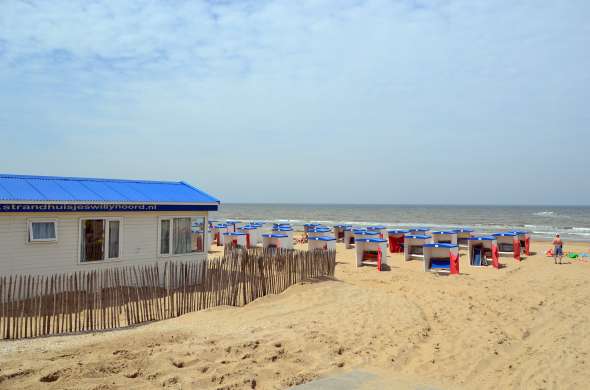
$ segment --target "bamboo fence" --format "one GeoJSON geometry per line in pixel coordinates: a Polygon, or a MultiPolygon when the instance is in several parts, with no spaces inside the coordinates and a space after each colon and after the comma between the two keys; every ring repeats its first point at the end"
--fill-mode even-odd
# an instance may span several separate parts
{"type": "Polygon", "coordinates": [[[226,250],[223,257],[189,262],[170,261],[153,265],[117,267],[52,275],[20,275],[0,276],[0,339],[16,339],[72,333],[100,331],[126,327],[180,316],[187,313],[222,305],[241,306],[265,295],[280,293],[292,285],[305,280],[334,276],[336,251],[297,251],[281,249],[267,250],[260,248],[226,250]]]}

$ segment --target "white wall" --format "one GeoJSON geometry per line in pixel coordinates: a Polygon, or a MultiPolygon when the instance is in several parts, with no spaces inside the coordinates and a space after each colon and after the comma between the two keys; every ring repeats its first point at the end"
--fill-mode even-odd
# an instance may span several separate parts
{"type": "Polygon", "coordinates": [[[184,212],[130,213],[3,213],[0,217],[0,276],[19,273],[36,275],[97,269],[118,266],[151,264],[173,260],[185,261],[206,258],[206,252],[166,257],[158,257],[159,218],[165,216],[207,216],[207,212],[184,212]],[[121,218],[120,260],[79,263],[80,218],[97,218],[112,217],[121,218]],[[37,218],[57,219],[58,243],[28,243],[28,220],[37,218]]]}

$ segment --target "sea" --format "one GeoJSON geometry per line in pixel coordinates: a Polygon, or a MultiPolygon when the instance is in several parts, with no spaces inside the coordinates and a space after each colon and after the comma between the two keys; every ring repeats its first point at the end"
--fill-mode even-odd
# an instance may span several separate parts
{"type": "Polygon", "coordinates": [[[304,223],[314,222],[330,226],[336,224],[350,224],[357,226],[384,225],[393,228],[416,227],[426,227],[437,229],[468,227],[481,234],[513,230],[528,230],[536,238],[552,238],[557,232],[565,239],[590,242],[590,206],[581,207],[573,206],[484,206],[388,205],[303,204],[249,204],[223,203],[218,212],[211,213],[211,220],[224,221],[228,219],[247,221],[277,222],[290,223],[297,229],[302,229],[304,223]]]}

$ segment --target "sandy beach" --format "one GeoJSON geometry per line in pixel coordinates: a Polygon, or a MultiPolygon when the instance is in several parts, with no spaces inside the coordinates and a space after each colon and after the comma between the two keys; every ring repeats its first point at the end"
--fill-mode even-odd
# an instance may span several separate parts
{"type": "MultiPolygon", "coordinates": [[[[518,263],[508,258],[501,258],[506,267],[500,270],[468,267],[465,254],[461,259],[461,276],[440,276],[424,272],[420,261],[403,262],[400,254],[392,256],[392,270],[379,273],[375,268],[354,266],[354,250],[346,250],[342,243],[337,246],[337,266],[335,280],[306,283],[294,286],[281,295],[265,297],[243,308],[221,307],[131,329],[102,333],[0,342],[0,388],[46,389],[150,389],[154,388],[201,389],[280,389],[312,381],[319,378],[360,369],[378,375],[381,381],[367,384],[362,388],[381,388],[400,383],[420,384],[443,389],[583,389],[589,384],[590,316],[587,299],[590,294],[590,262],[571,259],[561,266],[542,254],[551,246],[545,242],[533,242],[532,250],[537,253],[518,263]]],[[[566,250],[589,251],[588,243],[566,244],[566,250]]]]}

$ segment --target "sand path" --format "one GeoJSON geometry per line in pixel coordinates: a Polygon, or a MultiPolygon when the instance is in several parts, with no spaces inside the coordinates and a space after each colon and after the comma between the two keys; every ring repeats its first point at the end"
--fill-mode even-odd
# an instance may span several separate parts
{"type": "MultiPolygon", "coordinates": [[[[175,388],[192,389],[285,388],[328,375],[360,369],[378,374],[385,384],[388,379],[431,384],[437,388],[488,389],[510,388],[525,389],[582,389],[590,383],[588,366],[590,314],[587,303],[590,296],[590,264],[581,260],[556,267],[551,260],[539,255],[532,256],[520,263],[504,258],[507,267],[500,270],[469,268],[463,255],[461,276],[439,276],[422,272],[422,262],[402,263],[400,254],[393,257],[391,271],[378,273],[374,268],[353,266],[354,252],[339,244],[336,280],[296,285],[280,295],[265,297],[243,308],[218,308],[136,328],[104,333],[4,342],[0,342],[0,388],[96,389],[175,388]]],[[[548,244],[533,244],[533,251],[543,252],[548,244]]],[[[576,248],[588,250],[586,244],[576,248]]]]}

